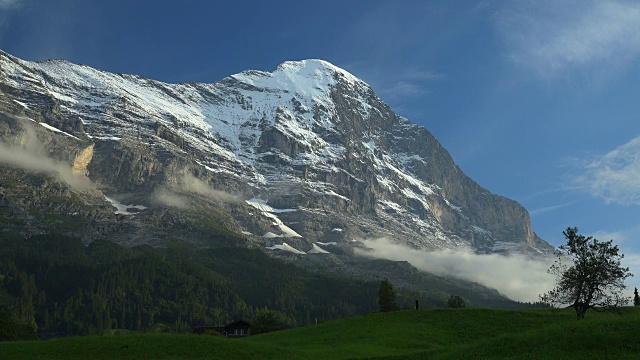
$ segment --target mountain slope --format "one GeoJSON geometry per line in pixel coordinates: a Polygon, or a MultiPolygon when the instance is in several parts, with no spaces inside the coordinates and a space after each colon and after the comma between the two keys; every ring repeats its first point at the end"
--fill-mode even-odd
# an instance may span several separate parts
{"type": "MultiPolygon", "coordinates": [[[[137,229],[141,242],[161,242],[145,224],[186,223],[201,204],[220,212],[212,218],[223,228],[243,234],[251,241],[272,245],[289,236],[289,244],[305,252],[317,241],[334,241],[348,245],[352,239],[388,237],[413,247],[430,249],[468,247],[479,252],[513,251],[531,253],[548,253],[552,248],[533,233],[527,211],[516,202],[489,192],[464,175],[438,141],[425,129],[395,114],[365,83],[345,71],[319,59],[283,63],[273,72],[247,71],[211,84],[190,83],[168,84],[132,75],[114,74],[58,60],[33,63],[0,52],[0,88],[4,121],[3,141],[13,146],[28,138],[26,128],[40,122],[35,138],[48,138],[43,143],[66,142],[58,146],[46,145],[48,153],[73,163],[84,150],[85,166],[79,166],[99,191],[125,204],[139,205],[136,215],[125,216],[126,232],[137,229]],[[243,201],[254,198],[265,201],[274,209],[290,209],[282,212],[263,211],[243,201]],[[60,155],[63,147],[68,154],[60,155]]],[[[97,196],[92,198],[108,208],[109,203],[97,196]]],[[[97,237],[88,230],[84,236],[88,239],[97,237]]]]}

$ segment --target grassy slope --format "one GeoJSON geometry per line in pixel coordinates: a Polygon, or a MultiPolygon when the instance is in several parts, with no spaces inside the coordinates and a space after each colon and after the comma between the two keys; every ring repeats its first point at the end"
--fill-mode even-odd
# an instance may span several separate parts
{"type": "Polygon", "coordinates": [[[115,336],[66,338],[46,341],[0,343],[0,358],[15,359],[203,359],[218,358],[241,359],[352,359],[356,358],[433,359],[637,359],[640,353],[640,309],[626,309],[623,315],[589,313],[584,321],[577,322],[570,310],[557,311],[545,310],[511,311],[472,309],[438,309],[421,311],[408,311],[384,314],[375,314],[241,339],[229,339],[207,336],[154,334],[138,334],[115,336]]]}

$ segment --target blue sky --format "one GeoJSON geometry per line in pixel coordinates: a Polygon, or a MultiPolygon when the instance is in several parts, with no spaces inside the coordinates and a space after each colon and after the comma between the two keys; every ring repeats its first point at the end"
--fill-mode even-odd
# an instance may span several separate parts
{"type": "Polygon", "coordinates": [[[467,174],[490,191],[517,200],[530,211],[535,232],[555,246],[563,243],[562,231],[569,226],[578,226],[582,232],[606,240],[613,238],[620,246],[637,276],[628,283],[640,285],[640,100],[640,2],[619,0],[422,1],[328,0],[320,2],[300,1],[180,1],[0,0],[0,49],[27,60],[59,58],[113,72],[132,73],[168,82],[213,82],[246,69],[271,70],[284,61],[319,57],[347,70],[370,84],[379,96],[398,113],[431,130],[467,174]]]}

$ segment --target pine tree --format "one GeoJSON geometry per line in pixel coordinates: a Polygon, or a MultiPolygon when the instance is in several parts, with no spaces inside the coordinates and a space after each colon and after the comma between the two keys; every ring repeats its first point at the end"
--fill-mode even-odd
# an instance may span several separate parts
{"type": "Polygon", "coordinates": [[[7,311],[0,310],[0,341],[12,341],[17,339],[16,330],[16,325],[11,316],[7,311]]]}
{"type": "Polygon", "coordinates": [[[380,307],[380,312],[386,312],[393,311],[397,310],[397,306],[395,302],[396,293],[392,285],[389,280],[386,279],[381,282],[379,291],[378,296],[378,303],[380,307]]]}
{"type": "Polygon", "coordinates": [[[637,286],[634,290],[634,306],[640,306],[640,295],[639,297],[637,286]]]}

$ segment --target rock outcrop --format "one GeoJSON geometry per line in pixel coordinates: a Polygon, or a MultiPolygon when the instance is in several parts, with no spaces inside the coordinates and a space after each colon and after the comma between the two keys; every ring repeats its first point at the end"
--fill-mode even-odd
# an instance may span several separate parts
{"type": "MultiPolygon", "coordinates": [[[[429,130],[395,114],[368,85],[347,72],[319,59],[284,63],[273,72],[247,71],[211,84],[190,83],[168,84],[132,75],[113,74],[62,61],[26,62],[0,51],[0,138],[6,147],[23,147],[35,132],[42,156],[67,164],[73,175],[90,180],[90,189],[77,189],[62,180],[60,198],[76,194],[75,205],[54,209],[64,216],[86,216],[94,222],[77,230],[88,240],[107,236],[125,244],[145,243],[160,244],[166,237],[193,242],[204,242],[210,229],[240,233],[247,241],[270,245],[288,236],[287,243],[310,249],[317,240],[339,242],[347,248],[353,239],[386,237],[415,248],[435,249],[465,247],[480,252],[548,253],[553,249],[532,231],[528,212],[515,201],[490,193],[464,174],[429,130]],[[262,209],[249,199],[262,199],[271,210],[262,209]],[[269,232],[278,238],[262,236],[269,232]]],[[[27,193],[11,197],[7,179],[3,181],[3,213],[29,213],[27,207],[39,208],[44,204],[15,200],[27,193]]],[[[3,161],[14,179],[22,181],[30,169],[3,161]]],[[[32,198],[47,198],[45,189],[35,187],[32,198]]],[[[57,227],[42,220],[34,231],[57,227]]]]}

